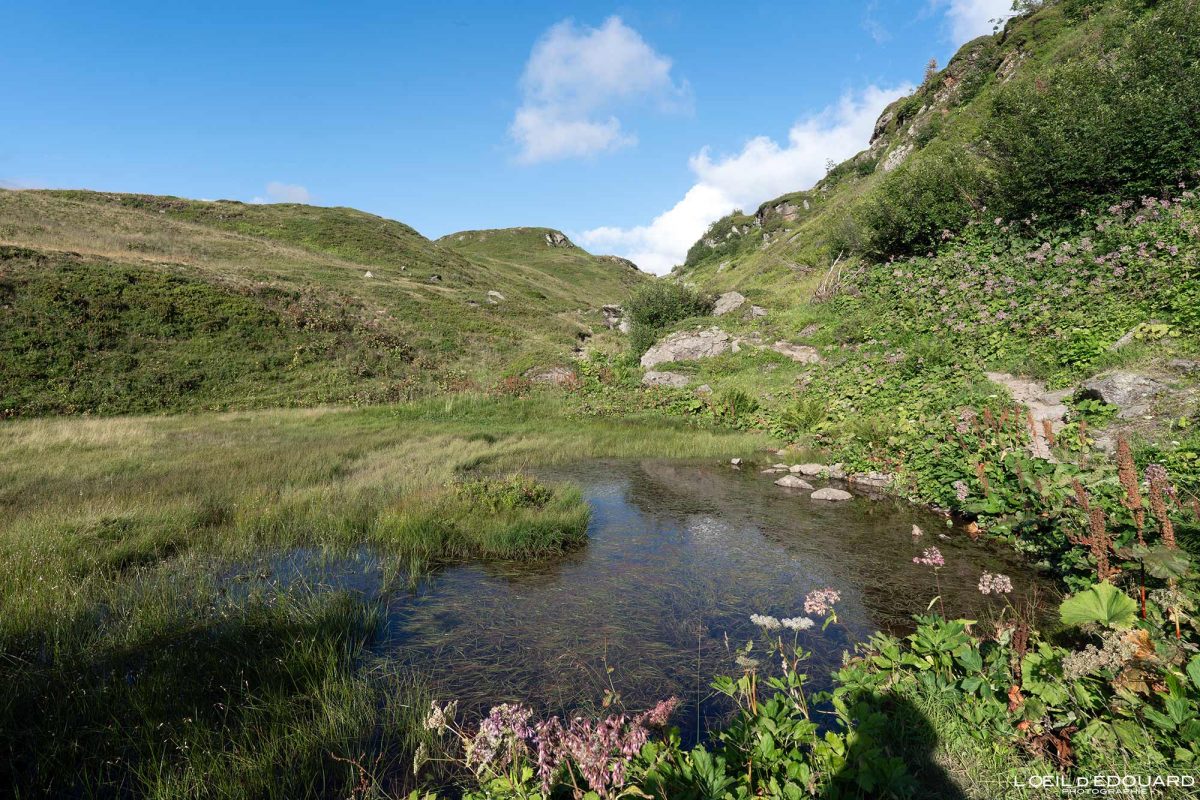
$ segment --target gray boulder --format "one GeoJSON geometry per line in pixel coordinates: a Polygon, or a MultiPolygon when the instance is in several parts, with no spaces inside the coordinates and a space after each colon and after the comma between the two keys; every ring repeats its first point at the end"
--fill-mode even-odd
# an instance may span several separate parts
{"type": "Polygon", "coordinates": [[[1152,379],[1137,373],[1117,370],[1087,381],[1082,384],[1084,394],[1118,407],[1118,418],[1129,419],[1146,415],[1150,410],[1154,399],[1166,390],[1166,386],[1152,379]]]}
{"type": "Polygon", "coordinates": [[[793,344],[783,341],[779,341],[771,346],[771,349],[786,356],[792,360],[799,363],[818,363],[822,361],[819,351],[810,346],[793,344]]]}
{"type": "Polygon", "coordinates": [[[562,386],[570,383],[575,379],[575,374],[570,368],[562,366],[554,366],[552,367],[536,367],[525,372],[523,376],[532,383],[562,386]]]}
{"type": "Polygon", "coordinates": [[[720,316],[731,312],[739,308],[746,302],[746,297],[735,291],[731,291],[722,294],[718,297],[713,309],[713,315],[720,316]]]}
{"type": "Polygon", "coordinates": [[[651,368],[661,363],[696,360],[720,355],[730,351],[733,345],[733,339],[727,332],[715,327],[709,329],[689,332],[683,331],[671,334],[652,346],[641,358],[640,363],[643,368],[651,368]]]}
{"type": "Polygon", "coordinates": [[[797,476],[789,474],[775,481],[775,485],[791,489],[796,489],[811,490],[814,488],[808,482],[797,476]]]}
{"type": "Polygon", "coordinates": [[[682,388],[687,386],[691,379],[686,375],[678,373],[665,371],[648,371],[643,376],[641,382],[643,386],[657,386],[677,388],[682,388]]]}
{"type": "Polygon", "coordinates": [[[895,476],[887,473],[877,472],[856,473],[849,477],[849,483],[870,489],[883,490],[891,489],[895,481],[895,476]]]}
{"type": "Polygon", "coordinates": [[[811,495],[811,499],[821,501],[838,502],[852,499],[853,495],[843,490],[832,488],[824,488],[816,491],[811,495]]]}

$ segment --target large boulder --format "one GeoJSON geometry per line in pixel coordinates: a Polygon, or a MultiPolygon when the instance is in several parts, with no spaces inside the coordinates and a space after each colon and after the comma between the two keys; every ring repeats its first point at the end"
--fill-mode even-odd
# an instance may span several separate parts
{"type": "Polygon", "coordinates": [[[694,360],[721,355],[733,349],[734,341],[730,334],[716,327],[689,332],[683,331],[671,334],[652,346],[640,359],[641,367],[649,369],[661,363],[694,360]]]}
{"type": "Polygon", "coordinates": [[[881,491],[891,489],[896,480],[895,476],[887,473],[877,472],[868,472],[864,473],[858,473],[850,475],[848,480],[852,484],[858,486],[881,491]]]}
{"type": "Polygon", "coordinates": [[[713,309],[713,315],[720,316],[729,313],[738,309],[746,302],[746,298],[741,294],[735,291],[731,291],[719,295],[713,309]]]}
{"type": "Polygon", "coordinates": [[[689,376],[679,373],[664,371],[652,371],[647,372],[643,375],[641,383],[646,386],[662,386],[676,388],[682,388],[687,386],[690,381],[689,376]]]}
{"type": "Polygon", "coordinates": [[[1101,400],[1118,408],[1118,418],[1129,419],[1143,416],[1149,412],[1155,398],[1168,388],[1161,383],[1138,373],[1116,370],[1084,382],[1081,387],[1085,395],[1101,400]]]}

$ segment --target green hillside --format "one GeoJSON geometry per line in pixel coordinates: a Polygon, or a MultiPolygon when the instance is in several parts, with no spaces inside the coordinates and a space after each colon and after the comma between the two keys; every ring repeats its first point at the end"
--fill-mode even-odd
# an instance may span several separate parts
{"type": "Polygon", "coordinates": [[[0,409],[10,415],[93,412],[103,413],[399,400],[439,389],[491,384],[532,367],[565,363],[581,337],[602,326],[598,305],[619,302],[643,276],[628,265],[518,235],[493,257],[486,248],[443,248],[403,224],[350,209],[195,201],[178,198],[71,191],[0,191],[0,366],[8,379],[0,390],[0,409]]]}

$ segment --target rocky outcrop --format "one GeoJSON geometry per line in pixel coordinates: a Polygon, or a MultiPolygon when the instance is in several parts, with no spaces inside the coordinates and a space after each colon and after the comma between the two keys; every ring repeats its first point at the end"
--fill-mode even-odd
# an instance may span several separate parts
{"type": "Polygon", "coordinates": [[[1034,457],[1054,461],[1045,429],[1048,425],[1051,435],[1057,434],[1065,425],[1065,418],[1068,412],[1066,401],[1073,393],[1072,388],[1050,392],[1041,384],[1031,380],[1017,377],[1006,373],[985,373],[987,378],[1007,389],[1015,401],[1025,406],[1034,423],[1032,429],[1033,439],[1028,449],[1034,457]]]}
{"type": "Polygon", "coordinates": [[[1151,409],[1154,399],[1167,390],[1166,385],[1138,373],[1116,370],[1084,382],[1081,388],[1084,395],[1099,399],[1118,408],[1117,416],[1121,419],[1131,419],[1146,415],[1151,409]]]}
{"type": "Polygon", "coordinates": [[[641,366],[648,369],[662,363],[696,360],[721,355],[734,349],[735,341],[728,333],[716,327],[689,332],[683,331],[671,334],[652,346],[640,359],[641,366]]]}
{"type": "Polygon", "coordinates": [[[565,235],[557,231],[551,231],[546,233],[544,237],[547,245],[553,247],[572,247],[573,245],[565,235]]]}
{"type": "Polygon", "coordinates": [[[624,316],[624,311],[621,306],[613,304],[607,304],[600,307],[603,315],[605,327],[609,329],[619,328],[624,316]]]}
{"type": "Polygon", "coordinates": [[[687,386],[691,379],[685,374],[666,371],[652,371],[645,372],[640,383],[645,386],[655,386],[677,388],[682,388],[687,386]]]}

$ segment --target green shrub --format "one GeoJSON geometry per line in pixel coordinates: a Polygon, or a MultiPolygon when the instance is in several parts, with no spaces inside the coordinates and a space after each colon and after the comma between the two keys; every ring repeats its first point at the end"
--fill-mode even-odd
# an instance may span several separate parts
{"type": "Polygon", "coordinates": [[[1002,86],[993,102],[988,130],[999,179],[995,207],[1008,216],[1047,215],[1066,218],[1111,196],[1156,195],[1200,167],[1200,32],[1195,1],[1175,0],[1129,24],[1126,35],[1111,42],[1098,44],[1058,65],[1002,86]]]}
{"type": "Polygon", "coordinates": [[[715,300],[711,295],[699,293],[685,286],[665,281],[657,281],[648,284],[639,289],[628,302],[628,314],[632,323],[652,327],[661,328],[690,317],[703,316],[711,313],[715,300]]]}

